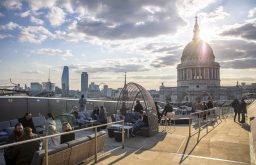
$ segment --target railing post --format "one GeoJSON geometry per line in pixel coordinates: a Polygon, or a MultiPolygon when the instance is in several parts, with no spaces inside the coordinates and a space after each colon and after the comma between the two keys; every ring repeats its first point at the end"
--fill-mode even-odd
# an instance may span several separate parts
{"type": "MultiPolygon", "coordinates": [[[[123,119],[122,126],[122,149],[124,149],[124,121],[123,119]]],[[[128,134],[128,136],[129,136],[129,135],[128,134]]]]}
{"type": "Polygon", "coordinates": [[[48,165],[48,138],[45,138],[44,143],[45,141],[45,165],[48,165]]]}
{"type": "Polygon", "coordinates": [[[208,133],[208,126],[209,126],[208,113],[211,111],[206,111],[205,117],[206,119],[207,124],[206,125],[207,135],[208,133]]]}
{"type": "Polygon", "coordinates": [[[98,159],[97,154],[97,144],[98,146],[97,141],[97,127],[95,127],[95,162],[96,164],[98,159]]]}
{"type": "Polygon", "coordinates": [[[192,120],[190,116],[189,121],[189,137],[191,137],[191,122],[192,124],[191,120],[192,120]]]}

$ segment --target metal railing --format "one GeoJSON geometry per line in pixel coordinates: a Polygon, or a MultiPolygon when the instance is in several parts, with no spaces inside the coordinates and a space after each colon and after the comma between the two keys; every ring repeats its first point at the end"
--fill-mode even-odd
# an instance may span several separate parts
{"type": "MultiPolygon", "coordinates": [[[[0,146],[0,149],[4,149],[5,148],[19,145],[31,142],[43,140],[44,141],[45,157],[45,165],[48,165],[48,138],[56,137],[58,136],[65,135],[82,131],[88,130],[95,129],[95,149],[94,158],[95,164],[98,160],[97,145],[98,145],[97,138],[97,128],[99,127],[106,126],[119,123],[122,123],[121,131],[122,133],[122,146],[117,147],[111,150],[110,152],[114,151],[114,150],[122,148],[123,150],[124,148],[124,120],[119,120],[121,121],[112,122],[95,126],[89,127],[84,128],[70,131],[68,132],[59,133],[51,135],[49,135],[32,139],[16,142],[3,145],[0,146]]],[[[101,154],[103,155],[107,154],[105,153],[101,154]]]]}
{"type": "Polygon", "coordinates": [[[230,113],[231,111],[230,107],[214,107],[214,108],[202,111],[191,113],[190,114],[189,131],[189,138],[197,133],[200,135],[201,130],[205,128],[207,133],[209,132],[208,127],[211,123],[217,122],[217,124],[219,124],[218,120],[226,119],[230,113]],[[192,124],[197,125],[197,128],[192,132],[191,128],[192,124]]]}

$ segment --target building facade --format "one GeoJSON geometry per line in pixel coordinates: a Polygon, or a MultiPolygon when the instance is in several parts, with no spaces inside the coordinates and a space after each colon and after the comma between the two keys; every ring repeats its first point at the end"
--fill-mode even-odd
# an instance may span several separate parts
{"type": "Polygon", "coordinates": [[[200,39],[199,34],[200,30],[196,19],[193,32],[194,34],[191,42],[186,45],[183,51],[181,59],[181,63],[177,67],[177,101],[180,102],[185,101],[189,102],[193,102],[197,100],[208,100],[209,98],[214,100],[219,99],[220,81],[220,66],[218,62],[215,62],[215,57],[212,49],[210,45],[206,42],[200,39]]]}
{"type": "Polygon", "coordinates": [[[85,97],[86,99],[88,95],[88,76],[87,72],[82,72],[81,77],[81,95],[82,93],[85,97]]]}
{"type": "Polygon", "coordinates": [[[64,97],[68,97],[69,95],[69,70],[68,66],[64,66],[61,79],[62,89],[62,96],[64,97]]]}

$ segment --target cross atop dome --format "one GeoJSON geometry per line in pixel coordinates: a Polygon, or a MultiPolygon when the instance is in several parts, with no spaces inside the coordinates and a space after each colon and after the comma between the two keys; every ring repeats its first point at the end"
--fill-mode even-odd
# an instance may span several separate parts
{"type": "Polygon", "coordinates": [[[193,38],[193,39],[191,40],[196,41],[200,40],[200,31],[199,26],[197,21],[198,17],[196,15],[195,19],[195,23],[193,33],[194,33],[193,38]]]}

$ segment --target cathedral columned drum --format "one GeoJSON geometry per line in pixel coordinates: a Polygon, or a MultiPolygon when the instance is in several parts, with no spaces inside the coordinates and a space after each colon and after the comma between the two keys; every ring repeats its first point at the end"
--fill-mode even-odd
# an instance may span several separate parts
{"type": "Polygon", "coordinates": [[[199,35],[200,31],[197,21],[197,16],[196,18],[193,33],[194,33],[192,41],[186,45],[183,51],[181,59],[181,63],[177,67],[177,97],[178,101],[187,101],[192,102],[197,101],[205,101],[210,99],[213,100],[219,99],[220,79],[220,67],[219,63],[215,62],[215,57],[212,49],[208,43],[200,39],[199,35]]]}

